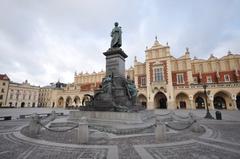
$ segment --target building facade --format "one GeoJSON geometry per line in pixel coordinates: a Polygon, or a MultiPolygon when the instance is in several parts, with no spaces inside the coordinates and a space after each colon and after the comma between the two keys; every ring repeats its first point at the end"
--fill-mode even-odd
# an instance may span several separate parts
{"type": "Polygon", "coordinates": [[[77,107],[81,105],[84,105],[83,101],[87,101],[88,99],[83,95],[88,94],[93,95],[93,93],[94,89],[98,88],[100,83],[100,81],[96,80],[99,78],[95,78],[96,81],[92,81],[94,75],[95,76],[97,77],[100,76],[102,77],[102,73],[104,73],[105,72],[99,72],[101,73],[87,74],[88,73],[84,74],[75,75],[75,79],[74,83],[68,84],[63,84],[62,82],[60,87],[60,82],[58,82],[52,86],[47,86],[43,87],[40,89],[39,100],[39,106],[42,107],[57,107],[62,108],[77,107]],[[86,82],[86,83],[80,81],[78,78],[82,79],[80,76],[84,77],[83,79],[89,79],[90,82],[86,82]]]}
{"type": "MultiPolygon", "coordinates": [[[[56,99],[54,99],[62,93],[60,92],[64,92],[64,87],[66,87],[66,84],[58,82],[56,83],[50,83],[50,85],[46,86],[40,88],[39,92],[38,105],[40,107],[52,107],[52,108],[57,106],[56,99]]],[[[62,105],[61,104],[59,105],[58,106],[62,105]]],[[[63,102],[62,104],[63,105],[63,102]]]]}
{"type": "MultiPolygon", "coordinates": [[[[138,91],[138,101],[144,105],[149,109],[206,109],[206,98],[209,109],[222,109],[235,110],[240,109],[240,55],[228,52],[226,56],[219,58],[217,58],[212,55],[206,60],[197,58],[191,59],[189,50],[187,49],[180,58],[176,58],[171,55],[170,46],[160,44],[156,38],[153,46],[145,50],[145,62],[139,62],[135,56],[134,66],[127,70],[126,73],[130,78],[134,80],[138,91]],[[204,93],[203,85],[207,83],[207,99],[204,93]]],[[[94,89],[98,88],[102,80],[105,76],[105,72],[102,71],[97,73],[95,72],[91,73],[79,74],[75,73],[74,82],[59,89],[52,89],[51,96],[47,97],[49,102],[48,106],[60,107],[77,106],[82,105],[85,99],[84,94],[93,94],[94,89]]]]}
{"type": "Polygon", "coordinates": [[[13,107],[37,107],[38,105],[38,99],[40,87],[38,86],[34,86],[29,84],[27,80],[25,82],[21,83],[10,82],[9,85],[8,94],[7,99],[6,106],[13,107]]]}
{"type": "Polygon", "coordinates": [[[186,51],[180,58],[176,58],[171,55],[169,45],[164,46],[160,44],[156,38],[153,46],[145,50],[146,59],[144,63],[139,62],[135,58],[134,65],[134,79],[139,91],[139,100],[144,103],[147,103],[147,107],[150,109],[154,109],[158,108],[163,109],[202,109],[206,108],[206,97],[203,91],[203,84],[207,84],[207,98],[209,109],[224,109],[233,110],[240,109],[240,55],[229,52],[226,56],[218,59],[212,55],[206,60],[196,58],[192,59],[190,57],[190,53],[187,48],[186,51]]]}
{"type": "MultiPolygon", "coordinates": [[[[99,88],[103,78],[105,77],[105,72],[103,71],[99,71],[101,72],[94,72],[90,74],[88,73],[78,73],[80,74],[75,73],[74,80],[74,82],[69,84],[64,84],[60,87],[57,87],[58,83],[43,87],[40,89],[39,100],[39,106],[46,107],[57,107],[61,108],[72,107],[77,107],[81,105],[84,105],[86,101],[89,101],[89,98],[84,95],[86,94],[93,95],[95,89],[99,88]]],[[[126,77],[127,75],[132,79],[134,79],[134,68],[129,68],[131,69],[126,70],[126,77]]]]}
{"type": "Polygon", "coordinates": [[[6,74],[0,74],[0,107],[2,107],[6,106],[7,98],[8,94],[9,84],[10,80],[6,74]]]}

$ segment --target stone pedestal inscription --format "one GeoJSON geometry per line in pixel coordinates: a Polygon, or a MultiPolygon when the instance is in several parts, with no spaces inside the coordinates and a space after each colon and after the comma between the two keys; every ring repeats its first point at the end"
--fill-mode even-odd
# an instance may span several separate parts
{"type": "Polygon", "coordinates": [[[119,49],[114,49],[108,50],[108,51],[103,53],[106,57],[106,76],[112,75],[113,74],[114,76],[125,77],[125,58],[127,58],[127,56],[122,50],[118,48],[119,49]]]}

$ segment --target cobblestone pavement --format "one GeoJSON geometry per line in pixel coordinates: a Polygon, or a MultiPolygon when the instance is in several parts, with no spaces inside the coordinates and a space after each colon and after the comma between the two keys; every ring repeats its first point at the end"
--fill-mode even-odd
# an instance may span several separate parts
{"type": "MultiPolygon", "coordinates": [[[[91,130],[89,143],[84,145],[78,145],[73,137],[76,136],[76,129],[66,133],[57,133],[42,131],[40,136],[36,138],[30,138],[24,133],[22,128],[29,123],[29,119],[22,120],[2,121],[0,123],[0,159],[66,159],[91,159],[89,158],[98,159],[119,159],[137,159],[141,158],[152,159],[164,158],[169,159],[220,159],[240,159],[240,122],[238,118],[240,117],[240,112],[234,112],[235,116],[230,113],[226,112],[225,117],[230,116],[225,120],[221,121],[213,120],[200,120],[200,124],[207,130],[200,133],[194,133],[189,130],[179,131],[171,131],[167,134],[165,139],[160,142],[155,140],[154,132],[154,128],[152,128],[139,134],[125,135],[114,135],[110,134],[106,137],[98,138],[90,137],[97,133],[101,134],[101,132],[91,130]]],[[[184,116],[188,112],[176,111],[180,115],[184,116]]],[[[102,134],[103,136],[107,134],[103,133],[102,134]]]]}
{"type": "Polygon", "coordinates": [[[1,108],[0,111],[0,116],[12,116],[12,119],[15,119],[19,118],[20,115],[24,115],[36,113],[40,114],[45,113],[50,113],[54,110],[55,112],[60,113],[69,114],[69,110],[58,108],[1,108]]]}

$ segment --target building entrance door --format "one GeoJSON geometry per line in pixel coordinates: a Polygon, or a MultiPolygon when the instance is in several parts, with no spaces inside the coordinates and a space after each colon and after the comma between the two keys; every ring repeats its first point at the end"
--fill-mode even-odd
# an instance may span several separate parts
{"type": "Polygon", "coordinates": [[[158,92],[155,96],[154,98],[155,108],[160,109],[167,109],[167,98],[164,93],[160,92],[158,92]]]}
{"type": "Polygon", "coordinates": [[[236,104],[238,109],[240,110],[240,93],[239,93],[236,98],[236,104]]]}
{"type": "Polygon", "coordinates": [[[218,96],[214,98],[214,105],[215,109],[226,109],[226,104],[225,100],[221,97],[218,96]]]}
{"type": "Polygon", "coordinates": [[[25,103],[23,101],[21,104],[21,107],[25,107],[25,103]]]}
{"type": "Polygon", "coordinates": [[[196,108],[199,109],[204,109],[205,107],[205,103],[203,98],[201,97],[197,97],[195,101],[196,105],[196,108]]]}
{"type": "Polygon", "coordinates": [[[180,109],[186,109],[186,102],[184,101],[180,101],[180,109]]]}

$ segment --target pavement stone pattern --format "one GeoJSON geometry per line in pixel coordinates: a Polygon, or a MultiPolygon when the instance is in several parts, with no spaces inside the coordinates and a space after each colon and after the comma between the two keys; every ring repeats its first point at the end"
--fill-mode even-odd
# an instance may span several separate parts
{"type": "MultiPolygon", "coordinates": [[[[90,138],[89,143],[84,145],[78,145],[74,139],[68,136],[73,136],[77,134],[75,130],[65,133],[55,133],[42,130],[41,135],[36,138],[30,138],[21,133],[23,127],[29,123],[29,119],[6,121],[0,121],[0,159],[66,159],[64,158],[73,159],[138,159],[156,159],[160,158],[173,159],[222,159],[240,159],[240,111],[223,111],[223,121],[209,120],[201,119],[204,116],[205,111],[192,111],[200,117],[200,124],[204,126],[207,132],[195,133],[188,130],[182,131],[171,131],[166,135],[166,139],[160,142],[156,142],[154,134],[154,127],[141,133],[122,136],[107,134],[102,133],[103,137],[101,138],[90,138]]],[[[189,111],[175,111],[178,115],[185,116],[187,115],[189,111]]],[[[25,108],[19,113],[23,115],[25,110],[27,113],[32,112],[25,108]]],[[[91,134],[101,134],[101,132],[91,130],[91,134]]],[[[50,112],[53,110],[40,110],[44,112],[48,111],[50,112]]],[[[162,112],[158,111],[159,114],[165,114],[166,112],[162,112]]],[[[14,110],[9,111],[14,114],[14,110]]]]}
{"type": "MultiPolygon", "coordinates": [[[[191,159],[197,159],[201,158],[214,159],[218,159],[222,158],[227,159],[238,159],[240,154],[240,152],[232,150],[226,150],[226,148],[214,145],[212,145],[204,143],[197,141],[192,141],[188,142],[184,142],[167,145],[148,145],[145,147],[143,146],[146,152],[145,153],[149,153],[150,156],[147,158],[152,159],[166,159],[164,158],[171,159],[176,159],[180,158],[191,159]]],[[[144,149],[143,151],[138,151],[141,153],[145,152],[144,151],[144,149]]]]}
{"type": "Polygon", "coordinates": [[[12,134],[6,134],[0,136],[1,144],[2,145],[0,149],[1,153],[0,154],[0,158],[6,158],[4,159],[10,158],[17,159],[17,158],[21,159],[23,158],[30,159],[51,158],[49,159],[56,158],[64,158],[62,159],[69,158],[75,159],[80,158],[78,159],[85,158],[93,158],[106,159],[108,149],[104,148],[70,148],[55,146],[44,145],[31,143],[32,142],[27,142],[19,139],[15,136],[12,134]]]}
{"type": "MultiPolygon", "coordinates": [[[[203,124],[207,126],[213,130],[213,133],[211,137],[212,138],[225,140],[233,143],[240,142],[240,122],[224,122],[217,121],[219,122],[211,123],[205,123],[203,124]]],[[[240,119],[240,116],[239,117],[240,119]]]]}

